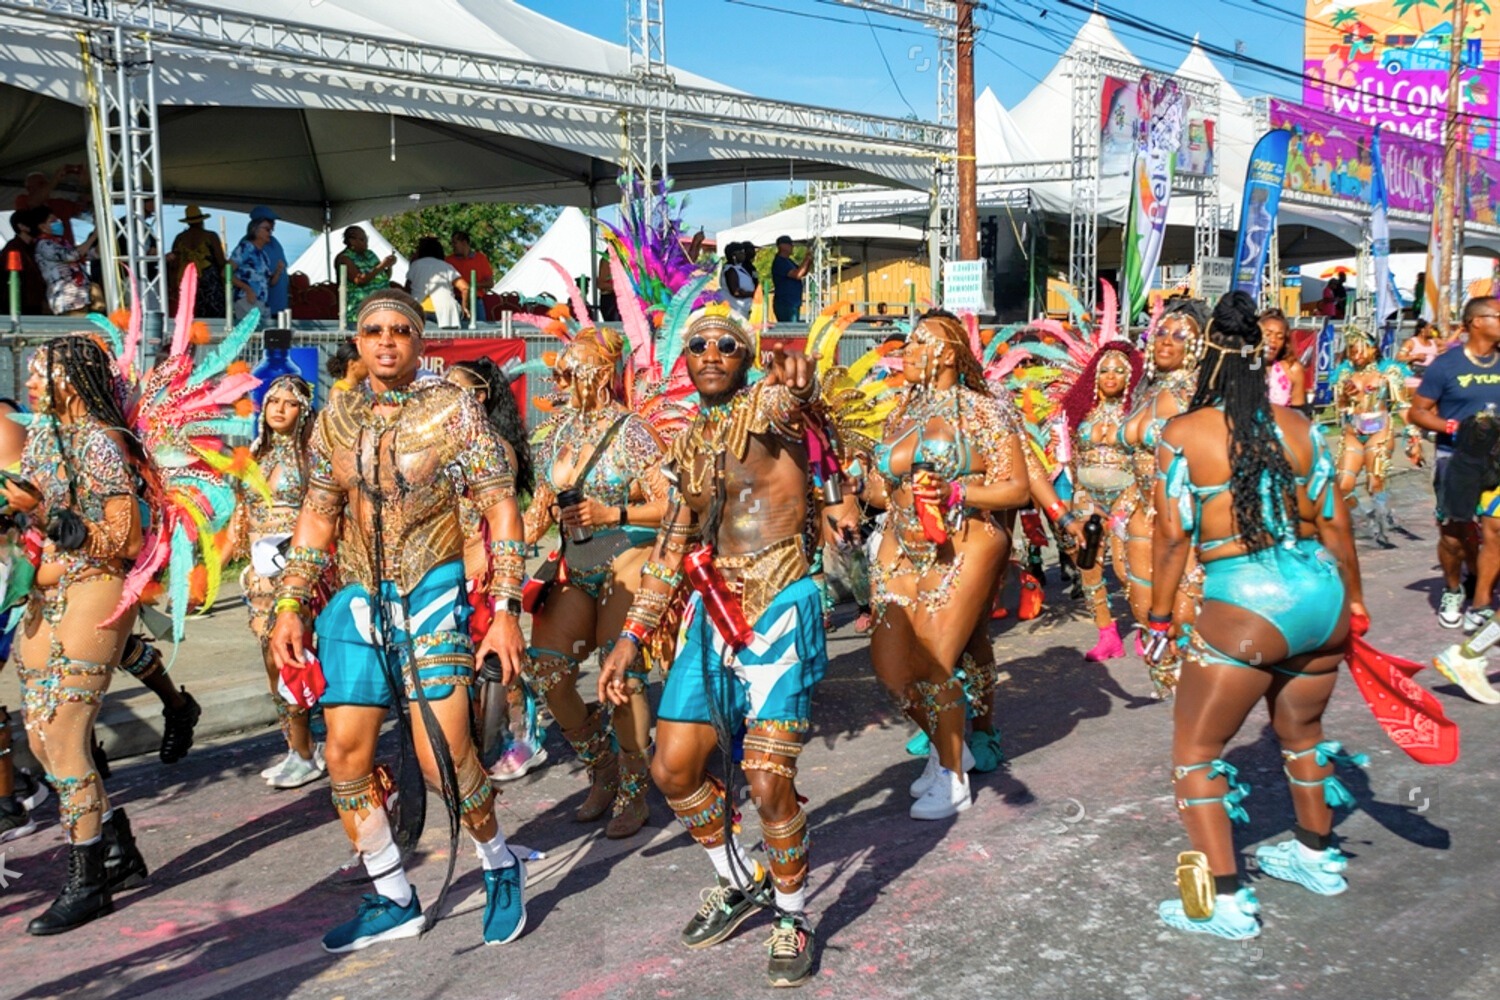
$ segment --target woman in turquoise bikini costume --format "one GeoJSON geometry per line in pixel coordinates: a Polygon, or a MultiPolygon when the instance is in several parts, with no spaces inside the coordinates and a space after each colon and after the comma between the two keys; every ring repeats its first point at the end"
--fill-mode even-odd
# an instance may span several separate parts
{"type": "Polygon", "coordinates": [[[580,663],[597,648],[607,657],[617,638],[636,592],[666,504],[667,484],[661,473],[663,445],[648,423],[619,402],[615,389],[622,342],[616,331],[584,329],[561,356],[554,374],[560,388],[568,393],[568,406],[534,443],[537,489],[526,515],[526,543],[535,544],[552,524],[558,522],[565,537],[574,526],[585,527],[593,536],[585,544],[563,543],[566,572],[534,613],[529,681],[542,697],[590,773],[592,788],[574,819],[590,823],[613,809],[606,836],[623,839],[637,832],[649,816],[644,796],[648,782],[650,715],[644,674],[632,675],[630,701],[613,709],[613,725],[603,706],[587,707],[576,689],[580,663]],[[584,502],[564,510],[557,506],[557,494],[569,488],[583,492],[584,502]],[[606,449],[590,469],[589,463],[601,444],[606,449]]]}
{"type": "MultiPolygon", "coordinates": [[[[1153,503],[1157,445],[1165,422],[1187,410],[1205,349],[1203,330],[1209,316],[1203,301],[1178,297],[1168,303],[1153,332],[1147,352],[1147,370],[1132,413],[1118,431],[1118,443],[1132,450],[1131,462],[1135,481],[1115,502],[1110,520],[1113,531],[1113,562],[1136,622],[1144,628],[1152,587],[1152,538],[1157,509],[1153,503]]],[[[1180,662],[1174,647],[1149,670],[1157,698],[1166,698],[1175,686],[1180,662]]],[[[1197,573],[1195,566],[1185,576],[1186,585],[1177,606],[1177,629],[1190,628],[1196,603],[1197,573]]]]}
{"type": "Polygon", "coordinates": [[[965,743],[965,694],[959,663],[972,644],[987,653],[989,609],[1010,549],[1010,534],[994,514],[1020,506],[1029,498],[1026,463],[1015,413],[990,394],[963,325],[951,314],[934,311],[920,319],[904,350],[905,398],[888,421],[884,440],[873,450],[877,473],[868,480],[866,500],[890,512],[876,560],[872,564],[872,660],[877,675],[932,741],[926,770],[912,787],[914,819],[943,819],[969,808],[968,777],[973,758],[965,743]],[[946,540],[935,544],[924,531],[920,503],[942,524],[946,540]]]}
{"type": "Polygon", "coordinates": [[[1148,660],[1164,649],[1181,580],[1194,552],[1204,569],[1203,595],[1176,695],[1173,752],[1174,796],[1193,849],[1179,856],[1177,878],[1182,897],[1161,903],[1159,917],[1172,928],[1240,940],[1259,934],[1258,904],[1251,890],[1239,886],[1231,823],[1249,820],[1241,803],[1251,790],[1221,755],[1256,703],[1264,698],[1279,742],[1296,814],[1295,838],[1256,850],[1260,871],[1326,896],[1343,892],[1345,857],[1329,843],[1334,807],[1354,802],[1334,773],[1334,763],[1364,763],[1325,738],[1321,721],[1343,659],[1351,615],[1366,615],[1349,517],[1335,484],[1335,467],[1321,436],[1300,412],[1270,405],[1253,300],[1237,291],[1220,300],[1206,333],[1208,350],[1188,413],[1171,421],[1161,435],[1155,496],[1154,560],[1148,660]]]}

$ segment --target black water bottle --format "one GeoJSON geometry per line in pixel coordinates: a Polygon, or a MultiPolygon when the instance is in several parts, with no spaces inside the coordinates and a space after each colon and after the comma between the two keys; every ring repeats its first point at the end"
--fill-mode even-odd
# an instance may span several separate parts
{"type": "Polygon", "coordinates": [[[1084,543],[1081,551],[1076,559],[1076,565],[1083,570],[1091,570],[1096,566],[1103,532],[1101,515],[1095,513],[1090,516],[1083,527],[1084,543]]]}

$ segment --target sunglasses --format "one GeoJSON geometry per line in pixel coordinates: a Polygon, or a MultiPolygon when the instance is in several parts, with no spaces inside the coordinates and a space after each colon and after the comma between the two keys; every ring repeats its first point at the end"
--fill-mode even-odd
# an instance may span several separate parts
{"type": "MultiPolygon", "coordinates": [[[[719,355],[726,358],[735,356],[742,346],[739,340],[732,336],[725,334],[713,342],[719,355]]],[[[686,347],[689,353],[695,356],[702,356],[707,350],[710,342],[707,338],[700,336],[694,336],[688,340],[686,347]]]]}
{"type": "Polygon", "coordinates": [[[359,332],[362,337],[377,338],[387,334],[396,339],[410,339],[416,332],[415,328],[408,324],[401,324],[385,326],[371,324],[361,326],[359,332]]]}
{"type": "Polygon", "coordinates": [[[1180,343],[1186,343],[1190,336],[1189,328],[1185,325],[1176,325],[1172,327],[1161,326],[1156,330],[1155,339],[1161,339],[1169,337],[1180,343]]]}

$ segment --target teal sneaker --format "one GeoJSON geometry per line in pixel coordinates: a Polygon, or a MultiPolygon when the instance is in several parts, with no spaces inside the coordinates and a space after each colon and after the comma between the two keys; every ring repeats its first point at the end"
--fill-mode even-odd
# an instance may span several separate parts
{"type": "Polygon", "coordinates": [[[526,876],[525,864],[512,853],[515,863],[508,867],[485,870],[486,902],[483,913],[483,936],[486,945],[506,944],[522,935],[526,922],[524,895],[526,876]]]}
{"type": "Polygon", "coordinates": [[[359,910],[354,918],[334,928],[322,938],[322,947],[327,953],[338,954],[361,950],[379,942],[419,936],[425,925],[425,919],[414,888],[407,906],[400,906],[388,898],[378,894],[365,894],[359,910]]]}
{"type": "Polygon", "coordinates": [[[908,741],[905,747],[906,753],[912,756],[924,756],[928,754],[930,749],[930,740],[925,731],[920,730],[908,741]]]}
{"type": "Polygon", "coordinates": [[[1233,897],[1217,896],[1213,916],[1206,919],[1194,919],[1186,916],[1180,897],[1161,902],[1158,912],[1160,919],[1171,928],[1192,933],[1208,933],[1230,940],[1247,940],[1260,935],[1261,926],[1257,916],[1260,908],[1252,889],[1242,887],[1233,897]]]}
{"type": "Polygon", "coordinates": [[[975,730],[969,734],[967,742],[974,761],[970,771],[980,773],[989,773],[998,769],[1005,760],[997,732],[975,730]]]}
{"type": "Polygon", "coordinates": [[[1347,889],[1347,882],[1342,873],[1347,869],[1347,858],[1336,848],[1330,847],[1324,850],[1318,860],[1308,859],[1295,838],[1281,843],[1257,848],[1255,856],[1261,871],[1274,878],[1298,884],[1319,895],[1330,896],[1341,894],[1347,889]]]}

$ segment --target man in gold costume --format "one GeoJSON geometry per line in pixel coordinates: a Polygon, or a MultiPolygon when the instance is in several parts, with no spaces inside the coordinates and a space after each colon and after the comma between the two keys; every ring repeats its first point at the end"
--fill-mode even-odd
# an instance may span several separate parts
{"type": "MultiPolygon", "coordinates": [[[[312,435],[306,497],[278,583],[271,645],[278,669],[294,693],[322,685],[327,729],[326,759],[335,807],[375,886],[353,919],[327,933],[322,946],[335,954],[421,933],[426,924],[386,810],[389,788],[375,767],[376,739],[393,700],[404,723],[403,700],[416,704],[403,731],[429,785],[441,789],[456,839],[458,817],[474,841],[484,869],[487,899],[482,915],[485,943],[507,943],[523,931],[525,868],[507,846],[493,811],[494,796],[469,734],[469,691],[476,659],[503,684],[515,678],[525,652],[518,622],[523,571],[522,526],[511,468],[472,396],[450,382],[416,379],[422,351],[423,313],[415,300],[400,290],[382,290],[361,303],[357,329],[358,352],[368,371],[366,380],[331,399],[312,435]],[[466,491],[488,524],[495,620],[475,650],[470,636],[458,499],[466,491]],[[311,592],[336,539],[339,576],[345,584],[316,616],[319,661],[304,657],[311,592]]],[[[400,795],[399,814],[408,818],[423,796],[420,786],[400,795]]]]}

